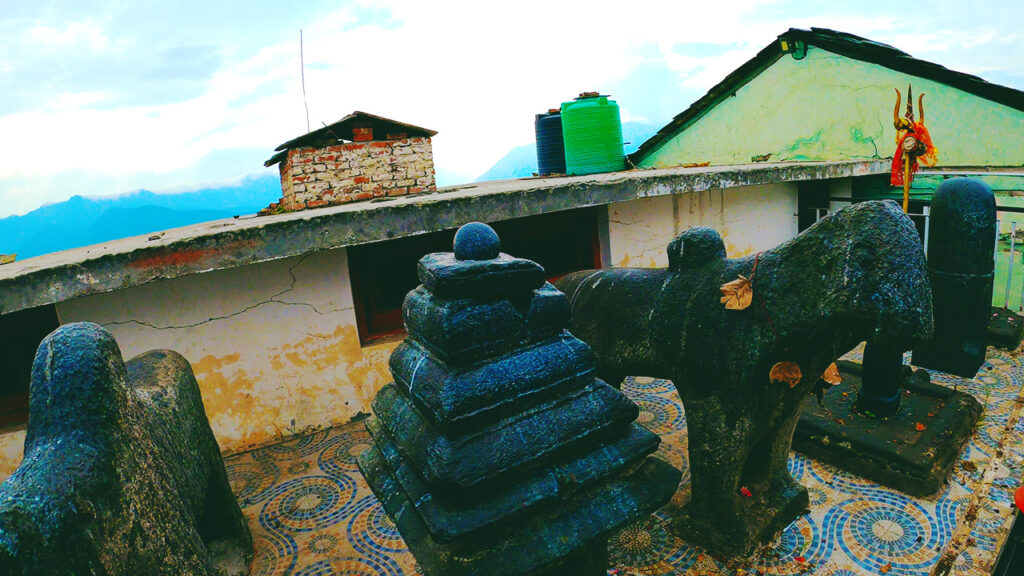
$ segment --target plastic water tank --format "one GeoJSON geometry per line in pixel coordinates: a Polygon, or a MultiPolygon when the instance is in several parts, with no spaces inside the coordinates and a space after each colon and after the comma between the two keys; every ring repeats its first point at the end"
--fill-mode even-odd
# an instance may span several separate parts
{"type": "Polygon", "coordinates": [[[585,93],[573,101],[563,103],[561,107],[561,117],[567,174],[588,174],[623,170],[625,164],[622,130],[618,105],[607,97],[593,93],[585,93]]]}
{"type": "Polygon", "coordinates": [[[535,124],[537,158],[538,164],[538,174],[542,176],[553,174],[566,174],[565,154],[560,110],[553,109],[546,113],[536,115],[535,124]]]}

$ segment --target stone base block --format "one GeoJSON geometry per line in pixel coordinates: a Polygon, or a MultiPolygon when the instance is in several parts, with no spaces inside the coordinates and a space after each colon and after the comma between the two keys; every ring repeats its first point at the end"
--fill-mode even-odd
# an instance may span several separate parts
{"type": "Polygon", "coordinates": [[[853,408],[861,382],[861,364],[839,361],[837,365],[843,378],[843,382],[826,391],[822,407],[813,397],[808,397],[793,438],[793,448],[807,456],[914,496],[929,497],[941,491],[956,459],[969,438],[982,412],[982,405],[969,394],[931,383],[927,371],[919,369],[903,381],[902,403],[899,412],[893,416],[878,418],[856,412],[853,408]]]}
{"type": "Polygon", "coordinates": [[[993,307],[991,316],[988,325],[988,344],[1009,350],[1014,350],[1020,346],[1024,332],[1024,316],[1005,308],[993,307]]]}
{"type": "Polygon", "coordinates": [[[513,520],[514,529],[505,531],[498,539],[474,538],[469,542],[456,541],[443,545],[433,539],[381,452],[375,446],[366,450],[358,459],[360,470],[427,576],[552,575],[605,576],[607,569],[607,539],[614,530],[635,521],[666,502],[672,491],[663,488],[678,485],[679,471],[657,458],[649,457],[634,469],[600,486],[578,493],[548,511],[513,520]]]}

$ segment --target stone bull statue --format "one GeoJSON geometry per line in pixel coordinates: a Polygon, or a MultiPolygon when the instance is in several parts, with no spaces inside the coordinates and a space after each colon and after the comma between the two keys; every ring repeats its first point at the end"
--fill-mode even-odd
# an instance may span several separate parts
{"type": "Polygon", "coordinates": [[[252,557],[252,536],[229,486],[218,446],[210,429],[192,370],[185,359],[171,351],[150,351],[124,363],[115,339],[104,329],[92,323],[73,323],[60,328],[42,341],[33,364],[28,425],[23,464],[0,486],[0,575],[109,576],[239,576],[247,573],[252,557]]]}
{"type": "Polygon", "coordinates": [[[891,201],[855,204],[827,216],[799,236],[771,250],[741,258],[727,259],[722,239],[713,229],[692,227],[668,245],[668,269],[614,269],[582,271],[562,278],[555,285],[571,298],[571,332],[595,348],[601,377],[617,385],[626,374],[672,379],[686,409],[692,496],[677,518],[676,527],[686,539],[722,556],[749,555],[809,507],[808,493],[787,471],[787,459],[801,404],[832,361],[866,339],[906,350],[932,331],[931,296],[922,247],[910,219],[891,201]],[[742,278],[749,278],[752,294],[747,307],[725,308],[722,286],[742,278]],[[774,379],[769,376],[775,366],[789,367],[774,379]],[[794,377],[791,363],[797,365],[801,376],[794,377]]]}

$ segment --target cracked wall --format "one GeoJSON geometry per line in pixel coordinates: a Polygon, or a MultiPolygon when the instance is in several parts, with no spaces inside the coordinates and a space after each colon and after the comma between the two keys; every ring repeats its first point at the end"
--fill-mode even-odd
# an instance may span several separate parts
{"type": "MultiPolygon", "coordinates": [[[[126,359],[151,349],[167,348],[178,351],[190,361],[198,381],[212,429],[225,452],[236,452],[301,432],[346,422],[361,412],[369,412],[369,403],[379,388],[391,380],[386,361],[397,342],[360,347],[348,275],[346,250],[337,249],[227,270],[189,276],[71,300],[57,305],[60,322],[91,321],[104,325],[115,335],[126,359]]],[[[0,436],[0,480],[12,472],[20,461],[24,432],[0,436]]]]}
{"type": "Polygon", "coordinates": [[[795,236],[798,230],[797,214],[797,186],[791,182],[678,194],[608,205],[608,233],[611,263],[615,267],[667,267],[666,245],[678,234],[693,226],[706,226],[717,230],[724,240],[728,257],[737,257],[773,247],[795,236]]]}
{"type": "Polygon", "coordinates": [[[811,46],[802,61],[785,55],[681,132],[647,155],[640,163],[641,167],[667,167],[690,163],[709,162],[713,165],[743,164],[768,155],[767,161],[827,161],[892,157],[896,147],[892,116],[895,99],[894,87],[900,89],[905,101],[907,83],[912,83],[917,114],[917,95],[925,93],[926,125],[939,152],[940,166],[1024,166],[1024,141],[1017,136],[1024,132],[1024,112],[975,96],[946,85],[831,53],[811,46]]]}

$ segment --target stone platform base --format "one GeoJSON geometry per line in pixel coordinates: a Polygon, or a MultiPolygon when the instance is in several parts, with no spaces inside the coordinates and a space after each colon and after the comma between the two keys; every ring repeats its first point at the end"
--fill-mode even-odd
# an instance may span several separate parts
{"type": "Polygon", "coordinates": [[[1008,309],[999,307],[993,307],[991,316],[988,325],[988,341],[990,345],[1010,350],[1014,350],[1021,344],[1024,333],[1024,317],[1008,309]]]}
{"type": "Polygon", "coordinates": [[[631,471],[622,473],[607,484],[587,488],[560,504],[563,513],[539,513],[515,520],[511,535],[503,538],[444,544],[434,540],[377,446],[372,446],[359,456],[358,464],[363,476],[415,556],[420,567],[427,576],[488,576],[495,573],[504,576],[606,576],[608,563],[608,538],[616,521],[608,519],[625,516],[627,525],[647,515],[640,511],[658,508],[665,500],[656,487],[671,483],[678,485],[680,472],[657,457],[649,457],[631,471]]]}
{"type": "Polygon", "coordinates": [[[827,390],[821,407],[815,398],[809,396],[793,437],[793,448],[799,452],[847,471],[914,496],[928,497],[941,491],[955,461],[982,414],[982,405],[969,394],[931,383],[927,370],[918,370],[904,380],[901,407],[897,414],[882,419],[852,411],[861,385],[861,364],[839,361],[837,365],[843,378],[842,383],[827,390]]]}

